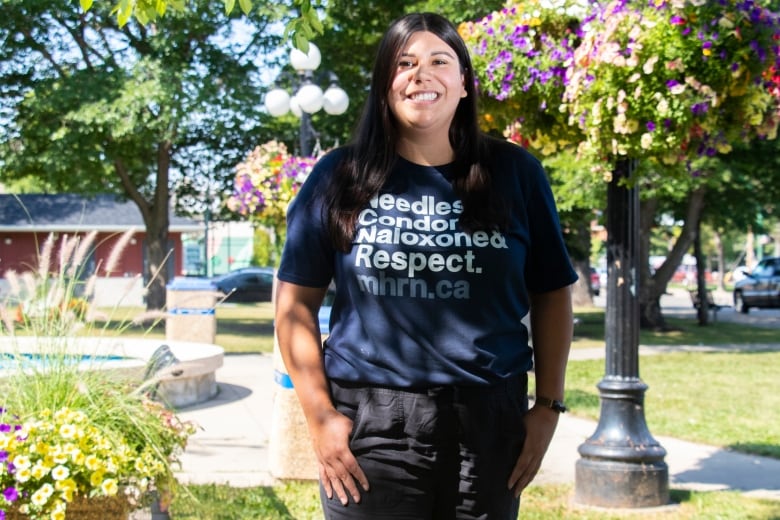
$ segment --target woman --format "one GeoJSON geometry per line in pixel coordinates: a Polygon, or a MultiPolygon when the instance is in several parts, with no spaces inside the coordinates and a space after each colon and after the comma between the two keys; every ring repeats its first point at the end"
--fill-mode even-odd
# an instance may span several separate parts
{"type": "Polygon", "coordinates": [[[562,406],[565,367],[572,334],[570,286],[576,279],[564,246],[552,196],[541,165],[526,151],[510,143],[489,138],[478,131],[474,77],[467,48],[452,24],[436,14],[409,14],[392,23],[379,46],[369,96],[353,143],[322,157],[288,211],[288,235],[278,276],[276,323],[280,349],[305,414],[319,465],[322,502],[326,518],[421,519],[517,518],[520,494],[535,476],[552,437],[562,406]],[[336,287],[329,337],[322,347],[316,314],[331,279],[336,287]],[[535,368],[537,403],[528,411],[526,372],[535,368]],[[530,311],[533,349],[521,319],[530,311]]]}

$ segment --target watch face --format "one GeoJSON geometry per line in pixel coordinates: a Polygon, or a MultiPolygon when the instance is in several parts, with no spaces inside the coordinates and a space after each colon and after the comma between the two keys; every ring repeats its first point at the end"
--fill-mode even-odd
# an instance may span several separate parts
{"type": "Polygon", "coordinates": [[[547,407],[557,412],[562,413],[566,412],[568,410],[562,401],[558,400],[553,400],[548,398],[542,397],[537,397],[536,402],[545,407],[547,407]]]}

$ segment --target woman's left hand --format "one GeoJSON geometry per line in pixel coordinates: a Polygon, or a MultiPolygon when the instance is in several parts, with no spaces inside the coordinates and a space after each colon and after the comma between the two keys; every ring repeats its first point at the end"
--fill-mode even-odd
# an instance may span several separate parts
{"type": "Polygon", "coordinates": [[[508,482],[508,488],[514,492],[515,496],[519,496],[526,487],[530,484],[537,474],[541,466],[544,457],[551,441],[559,419],[559,413],[551,409],[543,407],[534,407],[529,410],[524,419],[526,434],[522,451],[513,469],[508,482]]]}

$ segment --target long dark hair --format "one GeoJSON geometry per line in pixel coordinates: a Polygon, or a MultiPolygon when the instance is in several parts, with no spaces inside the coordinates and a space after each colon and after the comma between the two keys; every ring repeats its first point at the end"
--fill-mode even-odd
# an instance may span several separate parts
{"type": "Polygon", "coordinates": [[[432,13],[417,13],[403,16],[392,23],[381,40],[375,61],[369,94],[353,139],[327,190],[329,233],[338,250],[349,251],[358,215],[372,197],[376,195],[386,182],[396,159],[396,145],[399,135],[396,121],[388,105],[388,95],[395,73],[394,65],[412,34],[423,31],[434,33],[455,51],[463,73],[466,96],[459,101],[449,132],[450,142],[455,152],[453,186],[465,206],[459,222],[467,230],[503,228],[507,219],[505,206],[501,197],[491,189],[491,178],[486,162],[488,139],[479,131],[477,115],[477,94],[474,75],[468,48],[452,23],[442,16],[432,13]]]}

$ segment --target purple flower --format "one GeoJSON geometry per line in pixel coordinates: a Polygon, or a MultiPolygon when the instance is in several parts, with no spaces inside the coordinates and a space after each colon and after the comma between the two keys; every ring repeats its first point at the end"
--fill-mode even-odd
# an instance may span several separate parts
{"type": "Polygon", "coordinates": [[[656,126],[655,122],[651,121],[646,122],[646,126],[647,130],[651,132],[655,131],[656,127],[656,126]]]}
{"type": "Polygon", "coordinates": [[[699,103],[695,103],[695,104],[691,106],[691,110],[694,115],[698,116],[706,114],[708,111],[708,104],[705,102],[701,102],[699,103]]]}
{"type": "Polygon", "coordinates": [[[11,502],[15,502],[19,497],[19,495],[17,489],[13,487],[8,487],[3,491],[3,495],[6,501],[11,502]]]}
{"type": "Polygon", "coordinates": [[[9,453],[9,452],[4,450],[0,450],[0,462],[4,462],[8,459],[9,453]]]}
{"type": "Polygon", "coordinates": [[[11,431],[11,425],[10,425],[6,423],[0,423],[0,433],[7,433],[11,431]]]}

